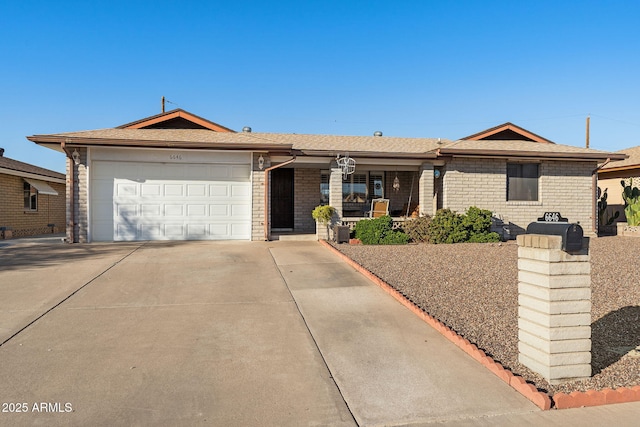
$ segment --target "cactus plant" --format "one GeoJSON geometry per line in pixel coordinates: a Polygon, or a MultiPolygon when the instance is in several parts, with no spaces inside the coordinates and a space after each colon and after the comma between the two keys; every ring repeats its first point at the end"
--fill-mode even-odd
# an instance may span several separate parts
{"type": "Polygon", "coordinates": [[[631,178],[628,186],[623,179],[621,183],[623,190],[622,196],[625,203],[625,209],[624,207],[628,225],[633,226],[640,226],[640,189],[633,186],[633,178],[631,178]]]}
{"type": "Polygon", "coordinates": [[[608,203],[607,204],[608,193],[607,195],[608,188],[605,188],[604,192],[601,191],[600,187],[598,187],[598,222],[599,226],[607,226],[612,225],[615,220],[620,216],[620,212],[616,211],[612,216],[607,217],[607,213],[608,203]]]}

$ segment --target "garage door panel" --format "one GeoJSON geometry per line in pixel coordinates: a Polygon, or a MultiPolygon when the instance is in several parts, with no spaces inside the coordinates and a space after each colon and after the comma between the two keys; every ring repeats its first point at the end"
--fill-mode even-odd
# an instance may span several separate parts
{"type": "Polygon", "coordinates": [[[207,206],[203,204],[204,205],[197,205],[189,204],[187,207],[187,216],[190,217],[206,217],[207,210],[207,206]]]}
{"type": "Polygon", "coordinates": [[[141,215],[144,217],[161,217],[162,215],[162,205],[156,204],[158,205],[144,204],[142,205],[141,206],[141,215]]]}
{"type": "Polygon", "coordinates": [[[243,198],[248,197],[250,193],[250,189],[249,186],[243,185],[232,185],[231,188],[231,197],[236,198],[243,198]]]}
{"type": "Polygon", "coordinates": [[[141,195],[145,197],[157,197],[161,196],[162,192],[162,186],[159,184],[148,184],[146,183],[141,185],[141,195]]]}
{"type": "Polygon", "coordinates": [[[164,187],[164,195],[168,197],[181,197],[185,194],[184,190],[184,186],[180,184],[165,184],[164,187]]]}
{"type": "Polygon", "coordinates": [[[176,217],[180,217],[184,216],[184,205],[165,205],[165,215],[171,217],[171,216],[176,217]]]}
{"type": "Polygon", "coordinates": [[[230,193],[230,189],[228,184],[210,184],[209,187],[209,195],[212,197],[228,197],[230,193]]]}
{"type": "Polygon", "coordinates": [[[188,184],[187,187],[187,193],[188,197],[192,198],[195,197],[204,197],[206,194],[206,185],[204,184],[188,184]]]}
{"type": "Polygon", "coordinates": [[[249,205],[245,204],[235,204],[237,205],[232,205],[230,206],[231,210],[231,215],[235,218],[250,218],[250,216],[251,210],[249,205]]]}
{"type": "Polygon", "coordinates": [[[182,164],[170,165],[162,164],[95,161],[92,166],[92,239],[97,241],[104,240],[151,240],[250,239],[251,225],[251,196],[248,165],[210,164],[182,164]]]}
{"type": "Polygon", "coordinates": [[[116,182],[116,196],[128,197],[129,196],[138,196],[138,183],[120,182],[116,182]]]}

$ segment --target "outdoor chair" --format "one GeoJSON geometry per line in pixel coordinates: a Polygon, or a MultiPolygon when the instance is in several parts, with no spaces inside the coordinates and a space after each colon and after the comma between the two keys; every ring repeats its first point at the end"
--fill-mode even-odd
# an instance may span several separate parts
{"type": "Polygon", "coordinates": [[[378,198],[380,199],[372,199],[371,204],[371,208],[369,212],[369,218],[376,218],[390,214],[389,213],[389,199],[378,198]]]}

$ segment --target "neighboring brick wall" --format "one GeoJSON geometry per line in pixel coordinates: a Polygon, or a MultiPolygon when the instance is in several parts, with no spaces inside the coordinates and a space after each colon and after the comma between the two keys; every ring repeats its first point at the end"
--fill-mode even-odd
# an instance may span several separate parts
{"type": "Polygon", "coordinates": [[[579,222],[586,233],[592,233],[592,172],[597,166],[596,162],[543,161],[540,166],[539,200],[534,202],[506,201],[506,160],[494,159],[466,159],[454,158],[446,165],[446,172],[443,178],[443,206],[463,214],[469,206],[490,210],[506,223],[511,222],[517,227],[516,232],[524,230],[530,222],[535,221],[544,211],[558,211],[571,222],[579,222]]]}
{"type": "Polygon", "coordinates": [[[316,228],[315,221],[311,215],[312,210],[320,204],[320,191],[321,173],[320,169],[296,168],[294,171],[294,231],[301,233],[316,233],[316,228]]]}
{"type": "Polygon", "coordinates": [[[54,232],[65,232],[65,185],[46,181],[52,188],[58,192],[58,196],[38,194],[37,211],[24,211],[24,205],[23,178],[18,176],[0,174],[0,193],[4,199],[0,205],[0,227],[9,227],[12,231],[12,238],[52,233],[52,229],[47,224],[55,224],[54,232]]]}

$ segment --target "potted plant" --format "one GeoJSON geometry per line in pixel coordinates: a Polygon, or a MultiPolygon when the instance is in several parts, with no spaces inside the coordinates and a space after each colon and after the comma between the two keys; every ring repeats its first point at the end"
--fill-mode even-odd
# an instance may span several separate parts
{"type": "Polygon", "coordinates": [[[318,239],[329,240],[329,228],[332,220],[335,213],[335,208],[329,205],[319,205],[313,209],[312,214],[313,219],[316,221],[316,232],[318,239]]]}

